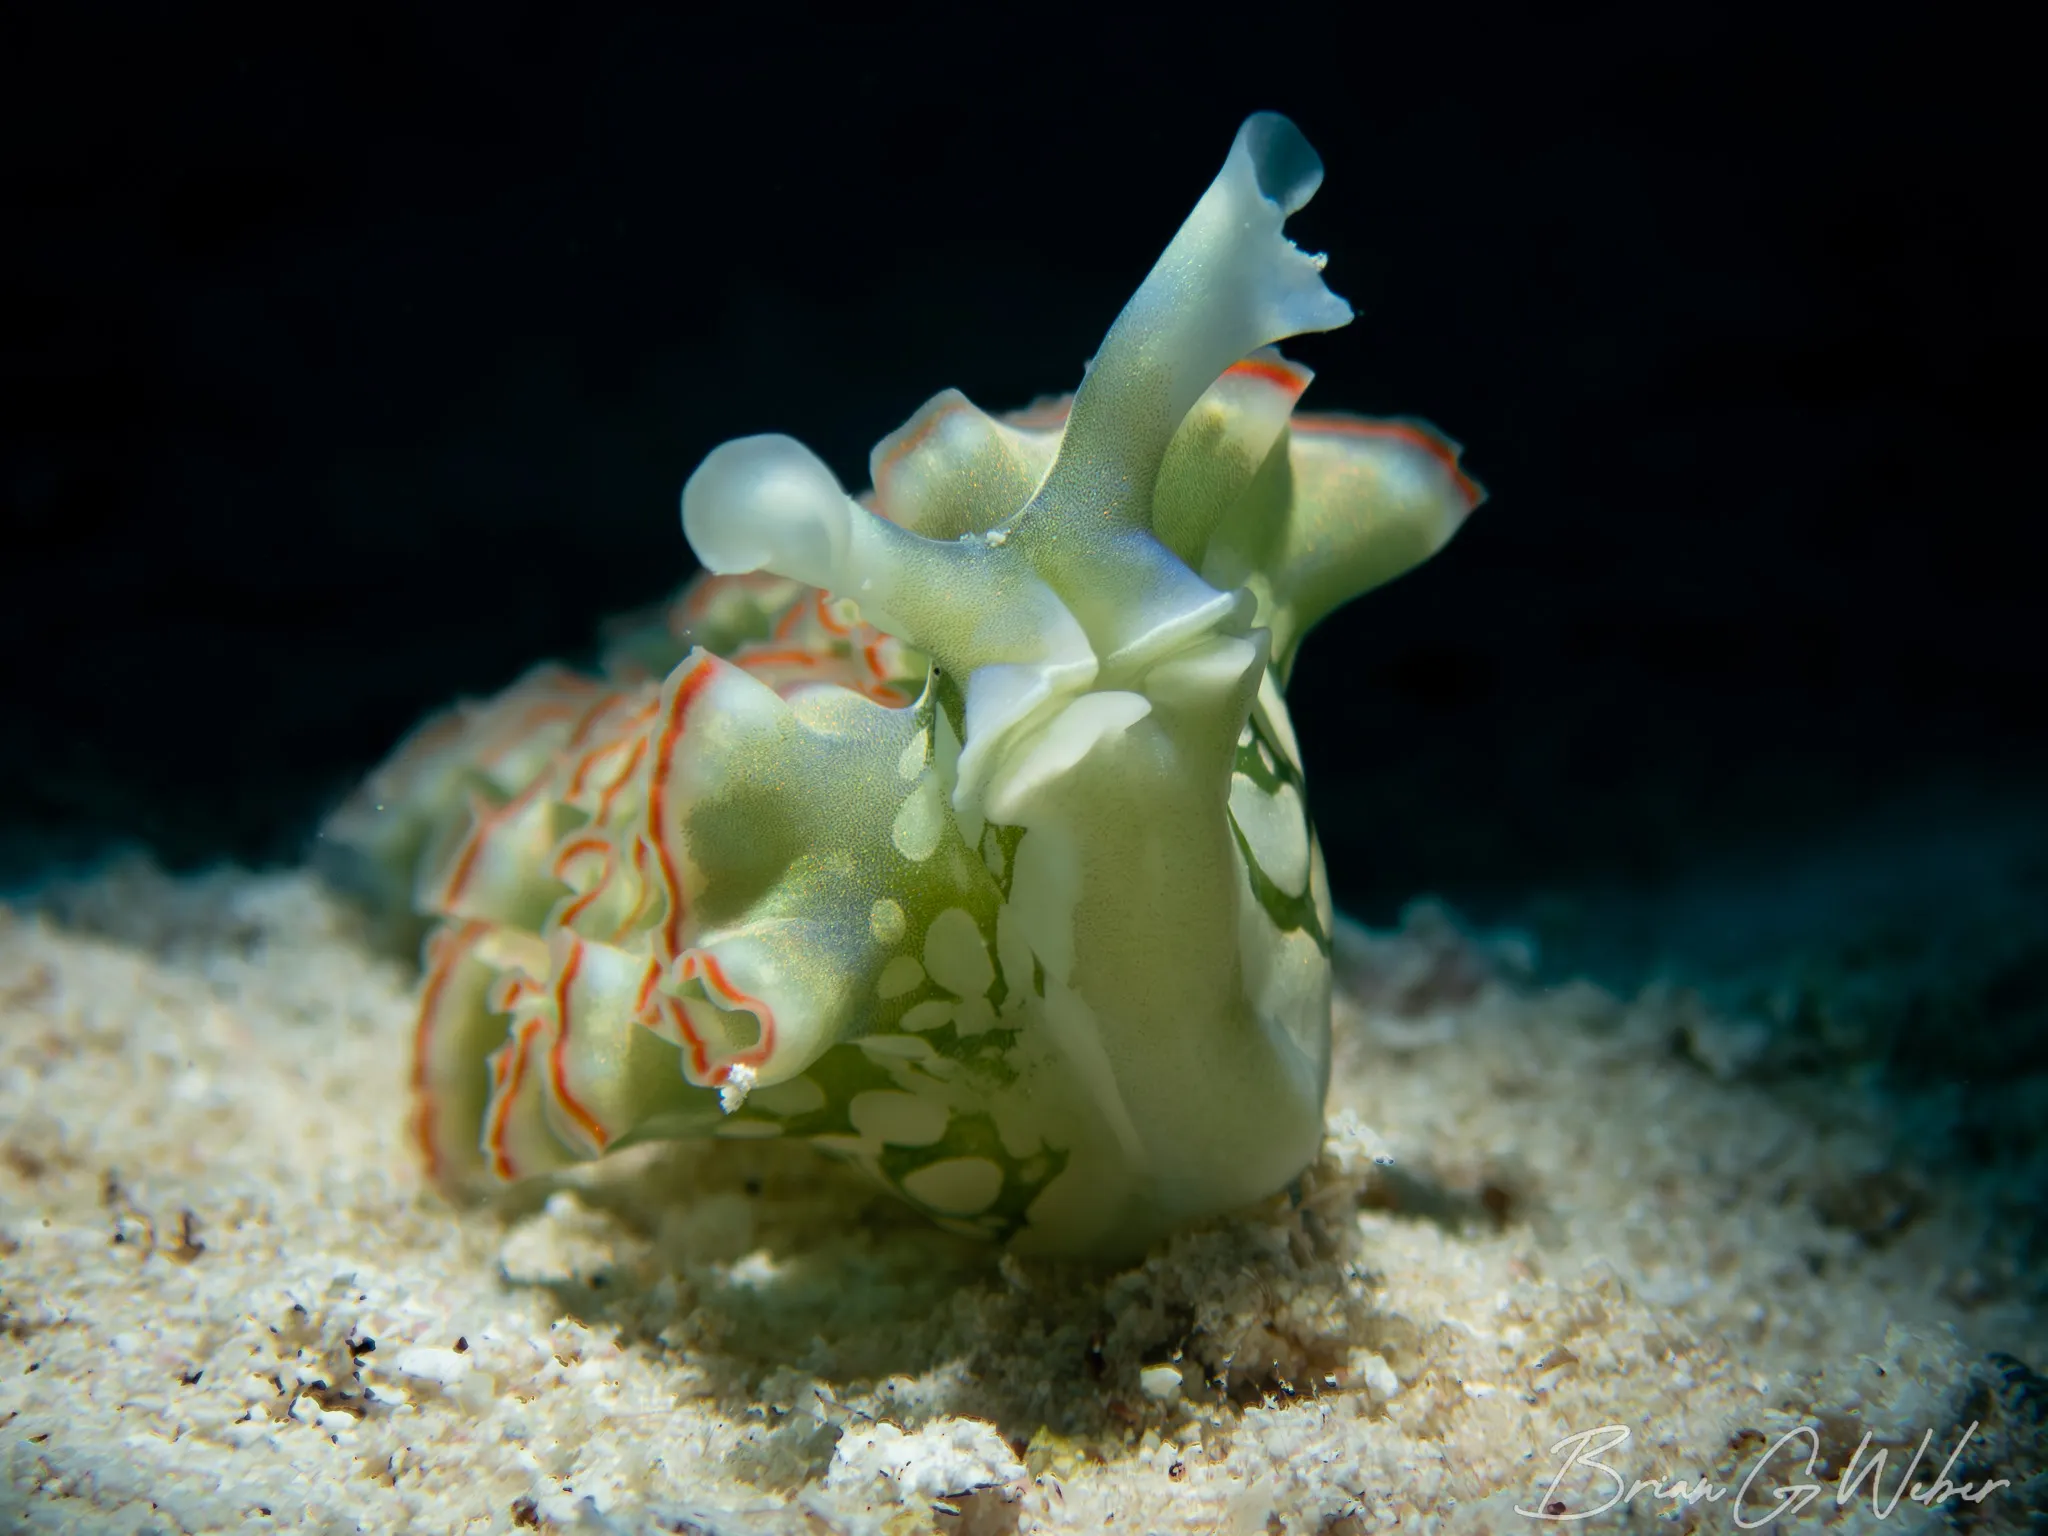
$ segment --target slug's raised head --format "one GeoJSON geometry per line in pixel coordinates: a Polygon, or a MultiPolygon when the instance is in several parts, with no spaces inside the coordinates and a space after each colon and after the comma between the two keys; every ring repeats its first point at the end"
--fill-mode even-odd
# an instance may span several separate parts
{"type": "Polygon", "coordinates": [[[749,437],[713,450],[684,488],[683,527],[710,576],[615,655],[667,681],[602,697],[547,742],[546,765],[521,784],[465,779],[436,765],[465,742],[495,741],[489,712],[380,781],[431,786],[431,821],[466,784],[469,810],[450,830],[383,834],[379,846],[435,848],[419,885],[424,910],[450,920],[433,941],[421,1023],[422,1134],[449,1184],[515,1176],[651,1134],[798,1135],[856,1162],[949,1225],[1064,1251],[1116,1249],[1279,1188],[1315,1154],[1328,1066],[1330,906],[1280,686],[1302,634],[1336,604],[1433,553],[1479,499],[1450,444],[1419,424],[1293,414],[1310,375],[1270,349],[1282,337],[1345,325],[1351,313],[1281,226],[1321,183],[1321,162],[1283,117],[1248,119],[1215,180],[1110,330],[1075,397],[999,419],[944,391],[875,450],[871,504],[850,498],[816,457],[788,437],[749,437]]]}

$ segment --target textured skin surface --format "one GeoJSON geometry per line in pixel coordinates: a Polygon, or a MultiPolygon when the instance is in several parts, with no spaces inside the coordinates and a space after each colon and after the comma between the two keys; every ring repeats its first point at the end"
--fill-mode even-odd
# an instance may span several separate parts
{"type": "Polygon", "coordinates": [[[436,1180],[472,1193],[656,1136],[798,1137],[852,1162],[948,1227],[1045,1251],[1114,1253],[1283,1187],[1316,1153],[1328,1073],[1331,907],[1281,687],[1302,634],[1330,609],[1439,549],[1480,498],[1450,443],[1419,423],[1293,413],[1310,377],[1270,344],[1350,317],[1279,228],[1320,182],[1320,163],[1284,118],[1248,120],[1218,178],[1111,331],[1077,396],[995,419],[948,390],[875,450],[872,494],[857,503],[788,438],[748,438],[715,450],[684,491],[684,528],[708,570],[664,612],[615,635],[603,682],[543,667],[495,699],[425,724],[332,820],[327,838],[398,880],[429,921],[414,1074],[417,1132],[436,1180]]]}

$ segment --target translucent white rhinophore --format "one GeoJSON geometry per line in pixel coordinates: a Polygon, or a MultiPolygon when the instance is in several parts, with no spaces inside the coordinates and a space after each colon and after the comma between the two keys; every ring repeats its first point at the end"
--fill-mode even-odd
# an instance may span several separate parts
{"type": "Polygon", "coordinates": [[[1047,1251],[1113,1253],[1280,1189],[1316,1155],[1329,1065],[1331,907],[1281,688],[1303,633],[1331,609],[1439,549],[1481,497],[1448,442],[1417,422],[1294,413],[1309,376],[1270,345],[1351,319],[1281,224],[1321,183],[1321,162],[1286,119],[1262,113],[1244,123],[1221,172],[1112,327],[1075,397],[998,418],[946,390],[875,450],[871,498],[850,498],[821,460],[786,436],[749,437],[715,448],[684,487],[683,528],[707,572],[663,617],[614,643],[609,685],[543,669],[495,701],[425,727],[333,822],[329,835],[415,872],[414,904],[432,919],[418,1039],[419,1135],[443,1184],[470,1190],[656,1136],[798,1137],[855,1163],[947,1226],[1047,1251]]]}

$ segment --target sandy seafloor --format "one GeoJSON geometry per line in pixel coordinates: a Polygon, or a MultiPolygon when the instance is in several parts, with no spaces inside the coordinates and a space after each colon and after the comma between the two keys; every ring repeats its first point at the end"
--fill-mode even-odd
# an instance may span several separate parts
{"type": "MultiPolygon", "coordinates": [[[[1114,1275],[1027,1263],[944,1236],[803,1148],[725,1143],[663,1151],[461,1215],[424,1187],[405,1132],[409,974],[365,944],[358,917],[304,874],[168,879],[133,865],[0,914],[0,1520],[6,1531],[834,1532],[1534,1530],[1544,1501],[1578,1528],[1735,1529],[1768,1513],[1773,1485],[1828,1485],[1787,1527],[2032,1531],[2045,1528],[2041,1155],[1957,1156],[1969,1095],[1900,1100],[1845,1072],[1779,1073],[1760,1029],[1668,986],[1623,999],[1586,982],[1535,982],[1515,944],[1478,941],[1423,907],[1400,934],[1347,933],[1327,1155],[1289,1196],[1173,1242],[1114,1275]],[[2012,1479],[1976,1503],[1836,1506],[1829,1480],[1866,1432],[1893,1457],[1931,1435],[1923,1485],[1975,1423],[1952,1480],[2012,1479]],[[1584,1467],[1553,1489],[1560,1438],[1615,1425],[1630,1437],[1598,1458],[1627,1478],[1709,1480],[1720,1498],[1614,1500],[1612,1483],[1584,1467]],[[1821,1451],[1810,1480],[1803,1440],[1764,1453],[1803,1424],[1821,1451]]],[[[1997,1113],[2040,1121],[2046,1107],[2023,1094],[1997,1113]]]]}

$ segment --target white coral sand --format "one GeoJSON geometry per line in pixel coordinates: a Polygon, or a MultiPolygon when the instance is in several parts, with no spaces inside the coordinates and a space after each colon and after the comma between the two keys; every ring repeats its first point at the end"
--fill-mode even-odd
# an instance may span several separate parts
{"type": "MultiPolygon", "coordinates": [[[[1805,1423],[1839,1463],[1866,1429],[1893,1447],[1952,1436],[1976,1413],[1975,1462],[2020,1454],[2029,1412],[1995,1348],[2038,1359],[2043,1335],[1999,1272],[1993,1217],[1905,1162],[1874,1100],[1727,1080],[1712,1024],[1679,1003],[1519,985],[1506,958],[1427,920],[1401,936],[1350,940],[1329,1151],[1290,1197],[1172,1242],[1120,1275],[1025,1265],[936,1232],[802,1148],[733,1144],[648,1151],[493,1210],[456,1214],[424,1188],[406,1136],[408,975],[361,944],[351,915],[300,875],[171,881],[131,867],[68,892],[61,912],[0,911],[0,1526],[33,1531],[1213,1531],[1530,1530],[1517,1505],[1584,1513],[1613,1494],[1585,1467],[1552,1490],[1560,1437],[1615,1424],[1631,1436],[1601,1459],[1629,1478],[1710,1480],[1731,1492],[1690,1515],[1715,1522],[1769,1443],[1805,1423]]],[[[1974,1512],[2020,1529],[2026,1489],[1996,1490],[1974,1512]]],[[[1865,1492],[1836,1528],[1880,1528],[1865,1492]]],[[[1637,1521],[1672,1507],[1643,1491],[1637,1521]]]]}

